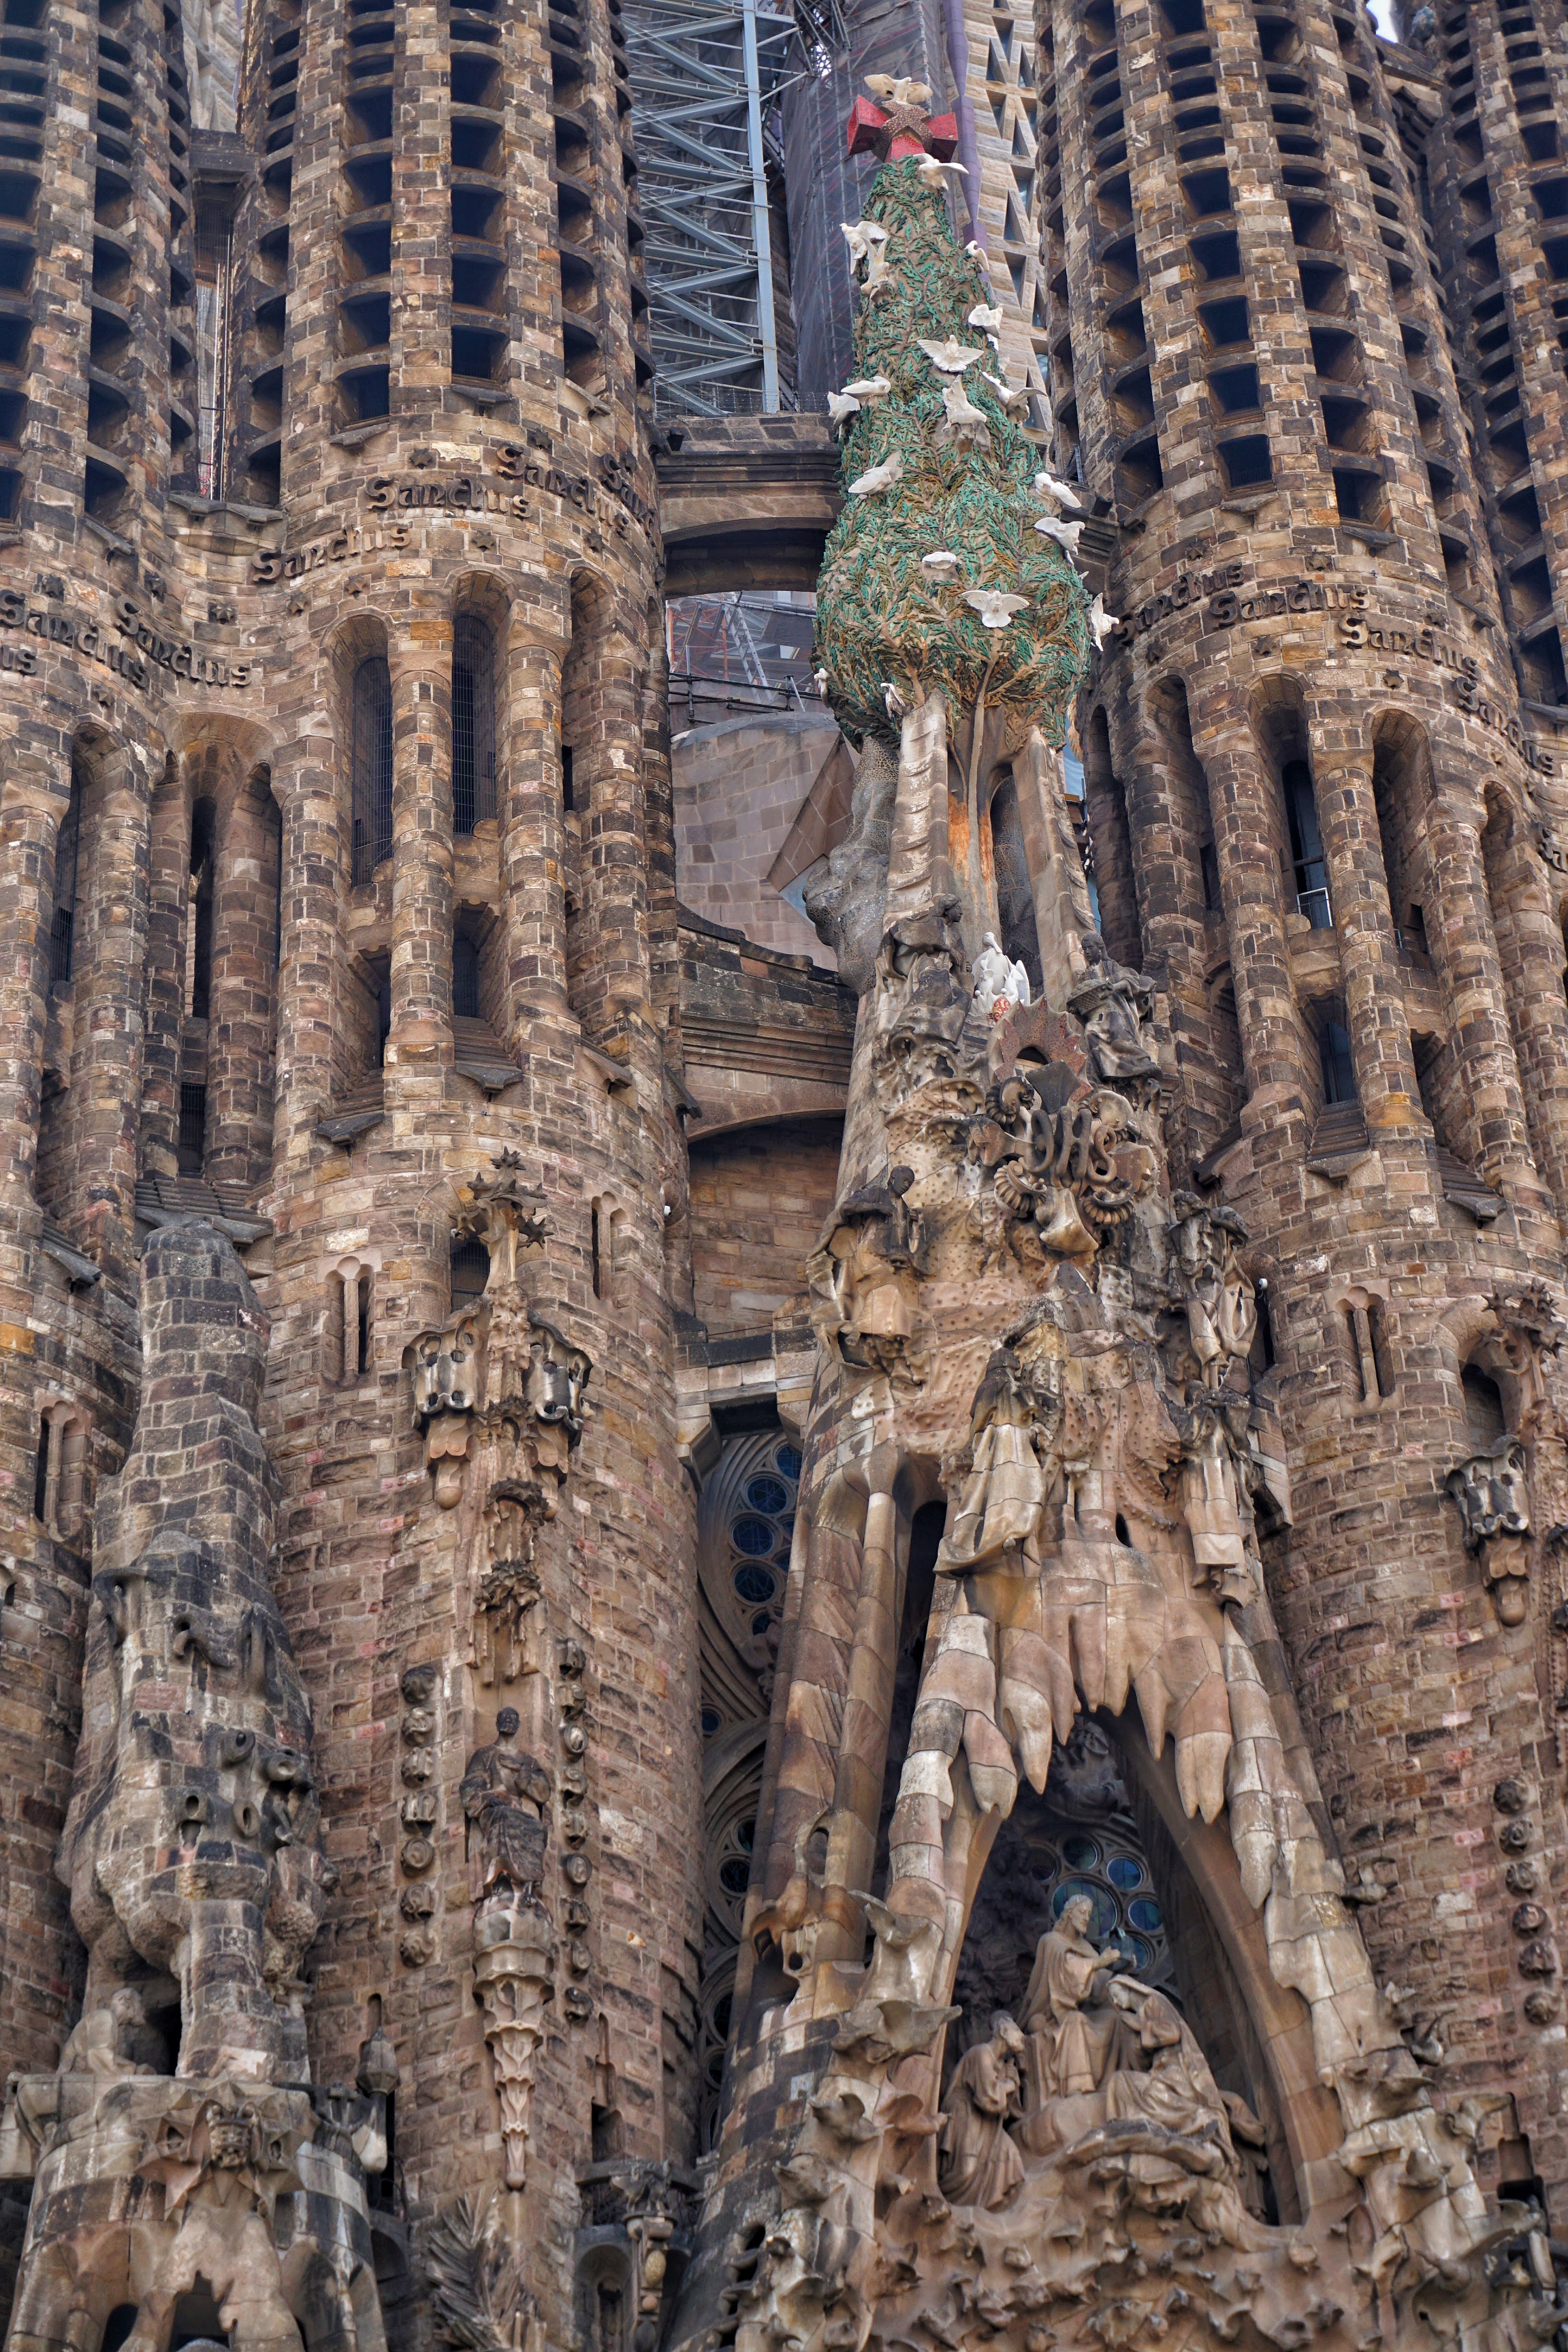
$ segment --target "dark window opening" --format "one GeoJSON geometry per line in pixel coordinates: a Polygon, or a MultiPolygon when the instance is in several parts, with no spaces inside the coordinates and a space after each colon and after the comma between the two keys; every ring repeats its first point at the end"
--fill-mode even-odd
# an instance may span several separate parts
{"type": "Polygon", "coordinates": [[[105,2326],[99,2352],[120,2352],[134,2330],[138,2314],[138,2305],[126,2303],[111,2310],[105,2326]]]}
{"type": "Polygon", "coordinates": [[[207,1089],[205,1085],[181,1084],[177,1153],[178,1172],[183,1175],[200,1175],[205,1162],[207,1089]]]}
{"type": "Polygon", "coordinates": [[[1282,775],[1298,908],[1314,929],[1332,927],[1326,864],[1319,829],[1310,769],[1302,760],[1286,762],[1282,775]]]}
{"type": "Polygon", "coordinates": [[[474,1302],[484,1294],[489,1273],[489,1254],[485,1244],[478,1239],[463,1238],[453,1241],[450,1255],[450,1287],[451,1307],[454,1312],[474,1302]]]}
{"type": "Polygon", "coordinates": [[[33,1509],[35,1517],[41,1523],[46,1523],[52,1432],[50,1423],[45,1418],[40,1423],[38,1443],[36,1460],[33,1509]]]}
{"type": "Polygon", "coordinates": [[[1201,844],[1199,855],[1205,912],[1214,913],[1220,911],[1222,905],[1216,849],[1213,842],[1201,844]]]}
{"type": "Polygon", "coordinates": [[[563,744],[561,748],[562,800],[563,809],[569,812],[574,809],[574,751],[570,745],[563,744]]]}
{"type": "Polygon", "coordinates": [[[452,762],[454,833],[459,836],[472,835],[477,824],[497,815],[494,751],[493,655],[490,635],[481,623],[462,614],[455,622],[452,677],[452,762]]]}
{"type": "Polygon", "coordinates": [[[1338,1020],[1331,1018],[1324,1023],[1320,1040],[1320,1049],[1325,1102],[1331,1105],[1355,1102],[1358,1098],[1350,1039],[1347,1031],[1338,1020]]]}
{"type": "Polygon", "coordinates": [[[192,936],[187,977],[186,1011],[191,1017],[204,1019],[210,1017],[214,938],[216,808],[210,801],[198,802],[193,813],[190,866],[194,886],[191,906],[192,936]]]}
{"type": "Polygon", "coordinates": [[[391,856],[393,844],[393,754],[392,697],[389,667],[384,656],[372,656],[362,661],[355,669],[353,685],[352,773],[353,882],[356,887],[370,880],[376,867],[391,856]]]}
{"type": "Polygon", "coordinates": [[[469,938],[459,932],[453,942],[453,1012],[456,1018],[477,1019],[480,1017],[480,960],[478,945],[469,938]]]}
{"type": "Polygon", "coordinates": [[[593,1293],[596,1299],[605,1297],[605,1268],[603,1252],[603,1223],[599,1203],[595,1202],[591,1210],[591,1263],[593,1293]]]}
{"type": "Polygon", "coordinates": [[[1477,1365],[1466,1365],[1462,1373],[1462,1387],[1469,1442],[1478,1453],[1490,1447],[1506,1433],[1506,1416],[1500,1390],[1497,1382],[1477,1365]]]}
{"type": "Polygon", "coordinates": [[[50,944],[50,987],[61,986],[72,978],[78,894],[82,796],[81,780],[73,772],[68,806],[57,836],[54,900],[50,944]]]}
{"type": "Polygon", "coordinates": [[[223,2325],[219,2306],[210,2284],[198,2273],[193,2290],[180,2296],[175,2303],[170,2338],[170,2352],[184,2352],[184,2347],[215,2343],[226,2346],[231,2339],[223,2325]]]}
{"type": "Polygon", "coordinates": [[[371,1369],[372,1291],[372,1276],[367,1269],[358,1276],[356,1293],[356,1339],[355,1348],[356,1370],[359,1374],[366,1374],[371,1369]]]}
{"type": "Polygon", "coordinates": [[[1260,1377],[1273,1367],[1277,1359],[1267,1280],[1259,1280],[1256,1287],[1257,1325],[1248,1360],[1250,1369],[1255,1378],[1260,1377]]]}

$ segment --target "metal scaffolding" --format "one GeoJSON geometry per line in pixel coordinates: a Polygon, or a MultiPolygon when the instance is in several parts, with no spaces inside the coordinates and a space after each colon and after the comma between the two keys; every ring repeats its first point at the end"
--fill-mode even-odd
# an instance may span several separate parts
{"type": "Polygon", "coordinates": [[[779,110],[784,92],[798,79],[827,74],[844,38],[837,0],[627,0],[625,16],[656,377],[656,409],[661,414],[775,413],[795,404],[780,357],[778,287],[769,180],[782,181],[779,110]]]}

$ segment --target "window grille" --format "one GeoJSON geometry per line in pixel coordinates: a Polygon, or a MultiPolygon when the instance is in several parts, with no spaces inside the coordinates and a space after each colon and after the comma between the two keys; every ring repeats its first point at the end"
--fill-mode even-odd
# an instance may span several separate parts
{"type": "Polygon", "coordinates": [[[82,789],[79,779],[73,776],[67,812],[61,822],[57,840],[55,889],[50,950],[50,987],[62,985],[72,978],[79,871],[82,789]]]}
{"type": "Polygon", "coordinates": [[[456,1239],[452,1243],[450,1259],[451,1306],[454,1312],[472,1303],[483,1295],[487,1285],[489,1268],[489,1254],[484,1243],[476,1239],[456,1239]]]}
{"type": "Polygon", "coordinates": [[[354,673],[353,693],[352,763],[353,883],[356,886],[370,880],[376,867],[391,856],[393,845],[393,751],[392,700],[389,667],[384,656],[372,656],[360,662],[354,673]]]}
{"type": "Polygon", "coordinates": [[[472,834],[477,824],[496,817],[494,734],[493,652],[489,633],[482,624],[469,616],[459,616],[455,623],[452,678],[452,759],[454,833],[459,836],[472,834]]]}

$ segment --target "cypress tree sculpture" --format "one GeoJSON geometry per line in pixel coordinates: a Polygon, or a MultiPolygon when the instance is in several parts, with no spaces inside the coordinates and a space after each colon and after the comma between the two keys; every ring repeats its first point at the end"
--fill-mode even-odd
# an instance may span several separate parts
{"type": "Polygon", "coordinates": [[[1014,416],[1023,395],[1008,390],[986,331],[996,317],[974,249],[961,248],[950,226],[942,165],[923,151],[931,126],[906,103],[881,119],[861,102],[856,115],[899,125],[850,239],[860,304],[855,336],[858,377],[832,404],[848,428],[842,458],[847,502],[829,538],[818,585],[816,644],[830,707],[853,741],[870,734],[898,744],[900,716],[940,692],[946,703],[949,745],[971,778],[1010,755],[1036,726],[1051,745],[1062,743],[1068,708],[1087,669],[1093,635],[1085,590],[1060,542],[1035,527],[1056,517],[1058,502],[1034,487],[1039,459],[1014,416]]]}

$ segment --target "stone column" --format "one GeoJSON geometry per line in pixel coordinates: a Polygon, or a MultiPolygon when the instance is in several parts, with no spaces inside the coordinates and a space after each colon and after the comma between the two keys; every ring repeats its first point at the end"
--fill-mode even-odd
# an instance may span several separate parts
{"type": "Polygon", "coordinates": [[[1345,720],[1320,718],[1310,729],[1316,804],[1330,882],[1330,895],[1339,942],[1346,1017],[1359,1096],[1370,1137],[1396,1130],[1426,1129],[1408,1028],[1404,1017],[1388,888],[1372,782],[1373,753],[1357,719],[1345,720]]]}
{"type": "Polygon", "coordinates": [[[826,1918],[817,1947],[818,1958],[859,1959],[865,1936],[859,1906],[849,1901],[848,1890],[868,1888],[874,1862],[888,1746],[888,1725],[896,1666],[899,1624],[898,1509],[889,1487],[898,1464],[881,1448],[865,1466],[871,1483],[861,1547],[861,1578],[854,1622],[828,1839],[826,1918]]]}
{"type": "Polygon", "coordinates": [[[1209,778],[1215,850],[1247,1086],[1243,1124],[1263,1125],[1308,1108],[1317,1095],[1306,1060],[1290,968],[1284,914],[1285,888],[1278,839],[1276,796],[1251,734],[1231,724],[1210,731],[1201,702],[1193,710],[1194,747],[1209,778]]]}
{"type": "Polygon", "coordinates": [[[390,361],[392,410],[430,409],[450,375],[449,59],[445,11],[432,0],[409,0],[398,12],[393,133],[390,361]]]}
{"type": "Polygon", "coordinates": [[[176,1173],[182,1031],[184,1009],[186,924],[188,919],[191,816],[190,796],[179,761],[170,761],[154,798],[151,815],[150,871],[141,1142],[142,1167],[169,1176],[176,1173]]]}
{"type": "Polygon", "coordinates": [[[645,652],[622,615],[600,610],[590,620],[593,641],[582,699],[589,724],[576,750],[577,800],[583,824],[583,958],[575,1006],[590,1042],[618,1058],[657,1061],[649,1022],[647,851],[643,822],[639,687],[645,652]]]}
{"type": "Polygon", "coordinates": [[[248,1191],[266,1182],[269,1166],[272,1123],[273,1023],[279,845],[267,772],[255,772],[230,800],[217,842],[209,1031],[206,1174],[214,1183],[248,1191]]]}
{"type": "Polygon", "coordinates": [[[505,753],[500,817],[510,1046],[526,1052],[529,1030],[542,1018],[560,1019],[566,1010],[565,909],[563,883],[563,835],[561,759],[561,655],[558,647],[514,638],[506,649],[503,677],[505,753]]]}
{"type": "Polygon", "coordinates": [[[282,884],[274,1122],[274,1181],[279,1186],[309,1175],[314,1126],[327,1115],[331,1098],[339,953],[339,903],[349,868],[345,784],[340,793],[335,747],[324,711],[317,709],[293,740],[280,746],[273,762],[274,785],[282,812],[282,884]]]}
{"type": "Polygon", "coordinates": [[[69,1197],[74,1236],[97,1255],[106,1273],[134,1280],[133,1216],[140,1135],[144,961],[147,933],[151,774],[162,769],[161,750],[139,746],[103,755],[86,793],[80,856],[71,1066],[73,1176],[69,1197]]]}
{"type": "Polygon", "coordinates": [[[1528,826],[1517,810],[1509,804],[1488,825],[1499,827],[1490,856],[1483,853],[1491,913],[1534,1160],[1564,1216],[1568,1218],[1568,1005],[1563,981],[1563,935],[1554,919],[1542,869],[1531,848],[1528,826]]]}
{"type": "Polygon", "coordinates": [[[24,1333],[35,1307],[31,1240],[37,1234],[38,1217],[33,1192],[37,1150],[43,1050],[47,1004],[56,847],[68,797],[68,761],[33,758],[13,770],[0,806],[0,871],[4,871],[3,901],[9,953],[0,965],[0,1134],[5,1140],[0,1162],[0,1199],[6,1212],[0,1221],[0,1320],[24,1333]]]}
{"type": "Polygon", "coordinates": [[[1481,1171],[1489,1181],[1508,1192],[1536,1186],[1518,1063],[1509,1026],[1477,816],[1439,782],[1426,824],[1426,838],[1436,901],[1436,920],[1426,923],[1431,956],[1444,983],[1453,1044],[1474,1126],[1481,1171]]]}
{"type": "Polygon", "coordinates": [[[452,830],[450,693],[452,632],[449,617],[439,611],[415,618],[392,639],[389,649],[393,705],[393,938],[391,960],[391,1025],[386,1052],[388,1101],[407,1109],[442,1100],[444,1069],[452,1059],[452,830]]]}

